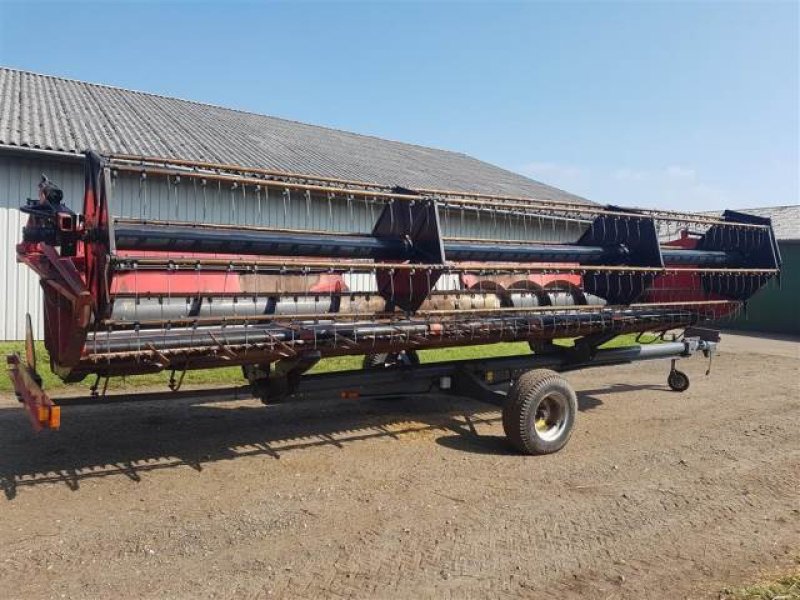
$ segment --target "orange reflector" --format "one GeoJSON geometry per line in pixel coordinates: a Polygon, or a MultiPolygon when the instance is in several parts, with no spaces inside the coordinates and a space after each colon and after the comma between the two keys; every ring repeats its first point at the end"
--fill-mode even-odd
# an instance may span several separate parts
{"type": "Polygon", "coordinates": [[[357,399],[359,396],[359,392],[355,390],[344,390],[340,392],[340,398],[343,399],[357,399]]]}
{"type": "Polygon", "coordinates": [[[37,409],[37,417],[39,422],[44,428],[55,429],[59,429],[61,421],[61,413],[60,406],[53,405],[51,406],[39,406],[37,409]]]}
{"type": "Polygon", "coordinates": [[[50,407],[48,424],[49,428],[54,429],[59,429],[61,421],[61,415],[60,406],[54,406],[50,407]]]}

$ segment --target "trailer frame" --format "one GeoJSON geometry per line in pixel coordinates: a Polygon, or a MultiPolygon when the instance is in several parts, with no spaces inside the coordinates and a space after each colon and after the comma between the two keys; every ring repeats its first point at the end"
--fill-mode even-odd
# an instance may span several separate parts
{"type": "Polygon", "coordinates": [[[35,370],[35,357],[31,364],[18,355],[11,355],[8,360],[20,402],[25,404],[36,429],[58,429],[61,423],[60,414],[62,407],[111,403],[149,402],[183,398],[227,400],[257,397],[265,404],[338,398],[345,399],[379,399],[428,396],[446,396],[467,398],[503,408],[505,434],[520,451],[530,454],[545,454],[560,450],[569,439],[577,410],[574,391],[559,373],[599,367],[618,366],[646,360],[667,359],[671,363],[667,383],[672,390],[682,392],[688,388],[689,377],[675,368],[678,360],[700,354],[709,359],[715,354],[720,337],[717,331],[704,328],[687,328],[680,338],[664,342],[609,349],[598,348],[607,341],[606,336],[581,338],[571,347],[552,345],[533,353],[510,356],[447,361],[423,364],[395,364],[391,366],[312,374],[305,373],[316,362],[311,356],[297,363],[297,370],[290,369],[269,378],[270,386],[263,388],[264,378],[247,385],[226,388],[122,394],[51,398],[41,388],[41,380],[35,370]],[[533,376],[562,386],[564,418],[569,422],[557,439],[543,450],[514,443],[525,431],[508,431],[518,426],[530,429],[516,413],[534,409],[548,394],[525,401],[518,398],[521,378],[533,376]]]}

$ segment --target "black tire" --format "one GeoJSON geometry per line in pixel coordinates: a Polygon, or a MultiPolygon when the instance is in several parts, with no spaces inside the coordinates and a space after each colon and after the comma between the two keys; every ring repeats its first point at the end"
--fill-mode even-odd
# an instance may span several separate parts
{"type": "Polygon", "coordinates": [[[524,454],[537,455],[553,453],[564,447],[571,435],[577,411],[577,398],[570,384],[558,373],[545,369],[534,369],[526,372],[520,376],[511,389],[503,409],[503,428],[508,439],[515,448],[524,454]]]}
{"type": "Polygon", "coordinates": [[[669,373],[667,382],[669,386],[673,391],[682,392],[686,391],[690,385],[689,377],[683,372],[678,370],[673,370],[669,373]]]}
{"type": "Polygon", "coordinates": [[[420,360],[416,350],[408,350],[395,353],[389,353],[369,354],[364,357],[363,366],[364,369],[386,368],[388,367],[410,365],[420,365],[420,360]]]}

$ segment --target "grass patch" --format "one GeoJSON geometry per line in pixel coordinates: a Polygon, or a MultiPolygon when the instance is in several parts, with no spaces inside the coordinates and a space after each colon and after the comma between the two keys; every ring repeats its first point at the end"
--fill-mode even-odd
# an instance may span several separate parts
{"type": "MultiPolygon", "coordinates": [[[[510,356],[530,353],[527,342],[515,342],[425,350],[420,351],[420,358],[422,363],[510,356]]],[[[244,384],[244,380],[240,367],[226,367],[215,369],[188,371],[185,376],[183,385],[223,386],[244,384]]],[[[52,392],[87,393],[95,378],[90,376],[80,383],[65,384],[49,370],[49,357],[42,342],[37,342],[36,347],[39,370],[45,389],[52,392]]],[[[121,390],[160,386],[166,388],[169,378],[169,372],[112,378],[109,383],[109,390],[121,390]]],[[[359,369],[362,367],[363,356],[357,355],[323,359],[310,372],[319,373],[359,369]]],[[[635,334],[626,334],[613,339],[602,348],[628,347],[637,343],[635,334]]],[[[15,352],[24,355],[24,342],[0,342],[0,356],[15,352]]],[[[10,378],[0,375],[0,392],[13,392],[10,378]]],[[[568,346],[574,345],[574,339],[555,340],[557,345],[568,346]]],[[[653,340],[655,336],[649,336],[641,342],[646,343],[653,340]]]]}
{"type": "Polygon", "coordinates": [[[726,589],[721,592],[720,597],[721,600],[800,600],[800,571],[795,574],[784,577],[771,582],[759,584],[737,589],[726,589]]]}

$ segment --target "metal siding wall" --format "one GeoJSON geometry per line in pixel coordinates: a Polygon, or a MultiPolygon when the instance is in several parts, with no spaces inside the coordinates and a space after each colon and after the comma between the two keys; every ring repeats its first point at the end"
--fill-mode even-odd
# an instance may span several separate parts
{"type": "Polygon", "coordinates": [[[440,219],[444,235],[450,237],[487,238],[502,240],[524,240],[548,242],[575,242],[587,227],[585,223],[550,219],[546,217],[519,217],[498,212],[467,210],[453,207],[440,207],[440,219]]]}
{"type": "Polygon", "coordinates": [[[20,241],[22,228],[28,218],[17,209],[29,198],[35,198],[38,193],[37,187],[43,172],[64,190],[66,203],[72,208],[80,210],[83,196],[83,168],[79,162],[65,162],[35,158],[22,158],[0,154],[0,230],[4,238],[0,250],[0,283],[3,287],[3,300],[0,304],[0,340],[23,340],[25,335],[25,313],[31,313],[36,338],[42,338],[42,300],[38,277],[28,268],[17,263],[15,245],[20,241]]]}
{"type": "Polygon", "coordinates": [[[783,334],[800,335],[800,311],[798,311],[798,299],[800,299],[800,241],[778,240],[782,261],[781,284],[774,280],[754,295],[747,303],[747,311],[732,319],[723,319],[717,323],[722,329],[729,329],[783,334]]]}
{"type": "Polygon", "coordinates": [[[196,179],[184,178],[177,184],[163,176],[144,178],[123,174],[115,178],[111,211],[114,215],[123,217],[235,225],[256,225],[286,228],[304,228],[333,232],[369,232],[382,207],[374,202],[366,203],[362,200],[347,201],[342,199],[329,200],[323,196],[314,195],[308,200],[302,192],[294,190],[285,196],[279,185],[269,188],[269,194],[264,190],[258,191],[252,186],[238,187],[212,182],[204,186],[196,179]]]}
{"type": "MultiPolygon", "coordinates": [[[[162,175],[144,179],[127,174],[121,174],[114,178],[111,213],[122,217],[237,225],[255,225],[286,228],[304,228],[330,232],[346,232],[369,233],[383,208],[383,203],[377,200],[335,198],[330,200],[325,196],[314,194],[308,199],[298,190],[285,195],[279,185],[271,186],[268,195],[264,190],[258,191],[252,186],[234,187],[211,182],[204,187],[197,179],[184,178],[178,183],[162,175]]],[[[498,239],[523,239],[564,242],[576,240],[585,229],[586,224],[536,217],[521,218],[489,212],[440,207],[440,218],[444,235],[455,237],[478,237],[498,239]]]]}

